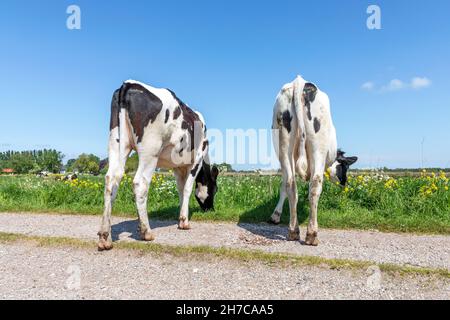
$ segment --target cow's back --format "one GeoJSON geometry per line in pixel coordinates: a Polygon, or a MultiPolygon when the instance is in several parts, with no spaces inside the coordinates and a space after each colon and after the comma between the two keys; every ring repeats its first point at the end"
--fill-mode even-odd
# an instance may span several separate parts
{"type": "MultiPolygon", "coordinates": [[[[313,90],[314,94],[304,88],[301,88],[300,97],[301,105],[296,105],[295,101],[294,82],[290,83],[284,85],[277,96],[273,111],[273,118],[272,129],[287,130],[288,134],[295,137],[294,154],[296,165],[296,171],[303,178],[308,179],[309,174],[308,155],[307,153],[311,144],[319,144],[328,155],[326,165],[329,166],[334,162],[337,150],[336,134],[331,115],[329,95],[322,91],[314,84],[305,81],[304,86],[309,86],[309,90],[313,90]],[[303,126],[299,125],[296,108],[301,108],[302,115],[300,121],[303,121],[303,126]]],[[[281,139],[274,143],[284,143],[281,139]]]]}

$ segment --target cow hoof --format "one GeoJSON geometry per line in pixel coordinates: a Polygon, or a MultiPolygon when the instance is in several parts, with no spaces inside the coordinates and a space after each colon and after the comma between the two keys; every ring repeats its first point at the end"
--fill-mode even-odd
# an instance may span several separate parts
{"type": "Polygon", "coordinates": [[[149,242],[155,240],[155,236],[154,235],[151,231],[146,231],[146,232],[141,234],[141,238],[143,241],[147,241],[149,242]]]}
{"type": "Polygon", "coordinates": [[[307,233],[305,241],[305,244],[311,246],[318,246],[319,242],[317,234],[317,232],[313,232],[311,233],[307,233]]]}
{"type": "Polygon", "coordinates": [[[183,216],[184,217],[180,217],[178,227],[178,229],[183,230],[190,230],[191,228],[189,222],[187,218],[183,216]]]}
{"type": "Polygon", "coordinates": [[[111,250],[113,247],[113,245],[110,237],[108,232],[99,232],[98,234],[99,238],[98,247],[98,251],[111,250]]]}
{"type": "Polygon", "coordinates": [[[269,221],[267,221],[271,224],[278,225],[280,224],[280,218],[281,214],[279,212],[275,211],[272,215],[269,221]]]}
{"type": "Polygon", "coordinates": [[[112,242],[101,239],[98,243],[98,251],[104,251],[110,250],[114,247],[113,246],[112,242]]]}
{"type": "Polygon", "coordinates": [[[178,227],[179,230],[190,230],[191,228],[189,223],[185,224],[186,223],[181,224],[181,222],[178,227]]]}
{"type": "Polygon", "coordinates": [[[293,230],[295,231],[288,230],[288,234],[287,239],[289,241],[296,241],[300,240],[300,230],[298,229],[293,230]]]}
{"type": "Polygon", "coordinates": [[[268,220],[268,223],[274,225],[278,225],[281,223],[278,221],[276,221],[271,218],[272,219],[268,220]]]}
{"type": "Polygon", "coordinates": [[[190,230],[191,228],[189,222],[181,221],[180,220],[178,227],[179,230],[190,230]]]}

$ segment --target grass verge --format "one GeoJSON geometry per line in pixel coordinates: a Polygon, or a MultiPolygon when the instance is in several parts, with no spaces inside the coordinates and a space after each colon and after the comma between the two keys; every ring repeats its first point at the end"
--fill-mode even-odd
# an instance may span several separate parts
{"type": "MultiPolygon", "coordinates": [[[[115,242],[115,250],[133,250],[143,253],[160,255],[164,254],[179,258],[198,258],[202,259],[209,258],[224,258],[237,261],[246,262],[259,262],[278,267],[299,267],[303,266],[326,267],[331,269],[360,270],[364,270],[371,266],[377,265],[381,271],[393,275],[399,275],[403,276],[408,275],[437,276],[450,279],[450,271],[446,269],[439,269],[397,265],[393,264],[381,263],[381,264],[368,261],[360,261],[344,259],[332,259],[310,256],[303,256],[281,253],[269,253],[257,250],[246,250],[230,248],[217,248],[206,246],[175,246],[152,243],[136,242],[115,242]]],[[[96,243],[91,241],[65,237],[51,237],[31,236],[20,234],[0,232],[0,243],[32,243],[38,246],[49,247],[69,247],[83,249],[96,249],[96,243]]]]}
{"type": "MultiPolygon", "coordinates": [[[[384,176],[359,176],[351,180],[347,188],[342,188],[326,180],[319,205],[318,220],[320,227],[338,229],[355,229],[364,230],[373,229],[389,232],[409,232],[431,234],[450,234],[450,182],[446,176],[434,174],[415,178],[409,177],[394,179],[384,176]]],[[[31,176],[0,176],[0,212],[50,212],[100,215],[103,211],[103,193],[104,185],[102,177],[84,177],[72,182],[57,181],[52,178],[39,178],[31,176]]],[[[190,199],[190,217],[192,221],[222,221],[240,223],[256,223],[268,221],[278,201],[281,181],[279,176],[244,176],[220,176],[218,183],[219,190],[215,198],[215,211],[206,213],[202,212],[194,197],[190,199]]],[[[179,199],[175,181],[170,175],[157,175],[153,178],[149,195],[148,211],[151,218],[161,220],[177,220],[179,212],[179,199]]],[[[124,177],[113,210],[114,215],[130,217],[137,217],[131,177],[124,177]]],[[[308,184],[298,180],[299,203],[298,208],[298,221],[303,225],[307,223],[309,214],[308,184]]],[[[286,200],[281,223],[286,224],[289,220],[289,206],[286,200]]]]}

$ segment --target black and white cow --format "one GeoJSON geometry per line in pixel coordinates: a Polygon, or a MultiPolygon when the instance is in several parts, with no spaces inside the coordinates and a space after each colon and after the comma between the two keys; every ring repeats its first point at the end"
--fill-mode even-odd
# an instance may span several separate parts
{"type": "Polygon", "coordinates": [[[111,210],[121,180],[124,174],[125,163],[131,151],[135,150],[139,156],[139,165],[133,182],[136,204],[139,217],[139,231],[142,239],[146,241],[154,241],[154,235],[150,228],[147,212],[147,196],[152,176],[156,168],[172,169],[175,173],[180,202],[179,229],[186,230],[190,228],[188,217],[188,205],[194,182],[196,182],[196,190],[195,195],[199,204],[204,211],[214,209],[214,197],[217,190],[216,180],[219,173],[217,167],[210,168],[208,154],[208,141],[206,135],[206,125],[201,114],[193,111],[185,104],[170,90],[157,88],[132,80],[128,80],[113,94],[111,113],[109,147],[109,168],[105,178],[104,212],[99,234],[98,250],[108,250],[112,248],[111,227],[111,210]]]}
{"type": "Polygon", "coordinates": [[[297,207],[298,197],[295,177],[297,173],[304,180],[309,182],[309,191],[310,213],[305,244],[318,246],[318,237],[317,208],[322,189],[324,174],[327,168],[333,180],[338,180],[341,185],[345,185],[347,180],[347,171],[350,165],[357,161],[357,157],[345,157],[344,152],[337,149],[336,131],[332,121],[328,96],[312,83],[306,81],[299,75],[293,82],[283,86],[277,97],[273,113],[274,144],[281,164],[283,180],[280,190],[280,199],[271,217],[271,223],[279,224],[285,200],[289,198],[290,216],[288,239],[293,241],[300,239],[299,226],[297,220],[297,207]]]}

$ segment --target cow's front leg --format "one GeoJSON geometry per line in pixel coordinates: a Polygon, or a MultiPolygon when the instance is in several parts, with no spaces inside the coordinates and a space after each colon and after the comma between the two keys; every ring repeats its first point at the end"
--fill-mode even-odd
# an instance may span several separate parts
{"type": "Polygon", "coordinates": [[[190,173],[187,168],[183,167],[184,168],[178,168],[174,169],[174,173],[176,180],[178,193],[179,195],[180,209],[180,211],[182,206],[184,197],[184,192],[186,183],[188,176],[190,173]]]}
{"type": "Polygon", "coordinates": [[[286,199],[287,195],[286,193],[287,183],[284,173],[283,176],[282,182],[280,188],[280,197],[277,205],[269,221],[269,223],[275,224],[276,225],[280,224],[283,210],[284,203],[286,199]]]}
{"type": "Polygon", "coordinates": [[[178,228],[182,230],[190,230],[189,217],[189,202],[192,191],[193,186],[196,177],[201,168],[202,163],[202,159],[200,157],[194,164],[188,172],[182,195],[181,201],[181,205],[178,228]]]}
{"type": "Polygon", "coordinates": [[[297,208],[298,198],[296,180],[294,174],[288,178],[287,185],[287,192],[289,201],[290,213],[290,218],[288,234],[288,241],[296,241],[300,240],[300,231],[298,222],[297,217],[297,208]]]}
{"type": "Polygon", "coordinates": [[[153,174],[157,163],[157,158],[156,158],[139,159],[139,166],[135,177],[133,182],[136,204],[139,217],[139,224],[138,229],[141,239],[147,241],[151,241],[155,239],[154,235],[151,230],[148,217],[147,208],[148,192],[153,174]]]}

